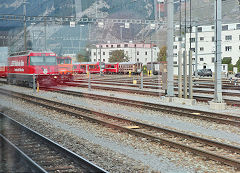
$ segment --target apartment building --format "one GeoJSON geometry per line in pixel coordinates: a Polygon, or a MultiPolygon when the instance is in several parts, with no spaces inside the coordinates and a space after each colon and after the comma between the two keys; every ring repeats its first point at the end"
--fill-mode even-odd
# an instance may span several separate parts
{"type": "MultiPolygon", "coordinates": [[[[193,66],[195,66],[196,50],[196,46],[195,44],[197,40],[197,49],[198,57],[197,61],[198,69],[207,68],[211,68],[214,72],[215,50],[215,30],[214,25],[209,25],[211,26],[198,26],[197,31],[197,39],[195,35],[196,27],[193,27],[191,37],[191,39],[189,31],[186,35],[186,49],[189,50],[190,46],[190,41],[191,43],[191,48],[193,52],[192,61],[193,59],[193,66]]],[[[240,23],[233,23],[231,24],[223,24],[222,27],[222,38],[221,36],[222,44],[221,48],[222,50],[222,58],[227,57],[231,58],[232,59],[232,63],[234,66],[239,59],[240,57],[240,23]]],[[[179,40],[182,40],[178,38],[180,37],[175,37],[174,46],[174,63],[175,67],[177,66],[178,62],[178,53],[180,44],[179,40]]],[[[185,42],[184,38],[182,42],[185,42]]],[[[177,72],[176,68],[174,71],[177,72]]],[[[181,45],[184,47],[184,44],[181,45]]]]}
{"type": "Polygon", "coordinates": [[[118,50],[123,50],[125,55],[127,55],[129,58],[129,62],[141,62],[145,65],[148,63],[146,62],[151,62],[151,57],[153,61],[157,61],[158,54],[160,50],[159,49],[156,45],[148,43],[112,43],[114,44],[108,43],[110,44],[98,44],[93,47],[95,48],[91,48],[91,54],[90,58],[92,62],[95,62],[100,61],[100,57],[102,62],[109,62],[109,58],[111,57],[113,51],[118,50]]]}

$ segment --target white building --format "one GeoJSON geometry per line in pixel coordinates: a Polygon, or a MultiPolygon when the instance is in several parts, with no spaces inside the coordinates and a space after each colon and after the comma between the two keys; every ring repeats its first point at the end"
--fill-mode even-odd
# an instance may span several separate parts
{"type": "MultiPolygon", "coordinates": [[[[210,25],[212,26],[198,26],[198,36],[199,37],[195,38],[195,32],[196,28],[194,27],[193,26],[191,37],[191,45],[193,52],[192,61],[193,59],[193,67],[195,64],[195,41],[197,41],[198,57],[197,61],[198,65],[198,69],[207,68],[211,68],[214,72],[215,50],[215,39],[214,35],[215,35],[214,25],[210,25]]],[[[230,57],[232,59],[232,63],[234,66],[239,59],[240,57],[240,23],[234,23],[232,24],[223,24],[222,27],[222,58],[226,57],[230,57]]],[[[178,62],[179,41],[179,37],[175,37],[174,48],[174,65],[177,66],[178,62]]],[[[189,50],[190,46],[190,33],[186,33],[186,45],[187,51],[189,50]]],[[[178,69],[174,69],[174,73],[176,74],[178,69]]]]}
{"type": "Polygon", "coordinates": [[[146,62],[151,62],[151,57],[153,61],[157,61],[157,57],[160,50],[159,49],[156,45],[148,43],[123,43],[115,44],[117,43],[112,44],[108,43],[110,44],[99,44],[94,47],[96,48],[91,48],[91,54],[90,58],[92,62],[100,61],[100,58],[102,62],[109,62],[109,58],[111,57],[113,51],[118,50],[123,50],[125,55],[127,55],[129,58],[129,62],[142,62],[144,65],[148,63],[146,62]],[[100,57],[100,52],[101,52],[101,56],[100,57]],[[100,48],[101,45],[101,50],[100,48]]]}

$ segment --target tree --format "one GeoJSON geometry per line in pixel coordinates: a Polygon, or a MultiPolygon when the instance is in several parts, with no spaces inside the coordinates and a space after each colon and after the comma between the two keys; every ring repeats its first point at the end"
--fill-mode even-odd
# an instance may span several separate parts
{"type": "Polygon", "coordinates": [[[222,64],[231,64],[232,58],[230,57],[224,57],[222,60],[222,64]]]}
{"type": "Polygon", "coordinates": [[[168,47],[164,46],[160,49],[160,54],[159,52],[157,61],[166,61],[167,59],[167,48],[168,47]]]}
{"type": "Polygon", "coordinates": [[[77,56],[77,61],[80,62],[88,62],[89,61],[89,57],[83,55],[79,53],[77,56]]]}
{"type": "Polygon", "coordinates": [[[238,61],[237,61],[235,66],[237,67],[237,71],[240,72],[240,57],[238,61]]]}
{"type": "Polygon", "coordinates": [[[123,50],[114,50],[116,51],[112,51],[112,54],[109,59],[109,62],[125,62],[129,61],[129,58],[125,55],[123,50]]]}
{"type": "Polygon", "coordinates": [[[233,69],[232,58],[230,57],[224,57],[222,60],[222,64],[228,64],[228,71],[233,71],[233,69]]]}

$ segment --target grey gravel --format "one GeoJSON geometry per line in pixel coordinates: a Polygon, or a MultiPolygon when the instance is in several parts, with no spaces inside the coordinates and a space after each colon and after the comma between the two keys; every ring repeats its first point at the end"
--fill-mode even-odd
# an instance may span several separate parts
{"type": "MultiPolygon", "coordinates": [[[[162,115],[159,113],[152,111],[139,110],[134,108],[130,108],[123,106],[101,102],[101,101],[92,100],[84,98],[77,98],[72,96],[68,96],[55,93],[44,92],[40,91],[42,92],[35,94],[38,96],[55,100],[61,101],[66,103],[73,104],[81,106],[90,107],[100,111],[111,112],[115,114],[119,114],[119,116],[123,116],[149,122],[150,123],[155,123],[159,125],[169,126],[183,130],[189,131],[193,131],[197,127],[196,133],[202,133],[208,130],[208,132],[204,135],[213,135],[214,137],[218,137],[219,129],[214,129],[203,127],[205,126],[196,125],[172,118],[168,115],[162,115]]],[[[42,119],[46,122],[48,122],[57,127],[63,129],[67,131],[71,131],[74,135],[85,138],[90,137],[87,139],[94,143],[95,139],[97,139],[97,143],[106,148],[110,148],[110,149],[134,159],[140,161],[145,165],[149,165],[151,169],[156,170],[163,172],[168,172],[172,170],[174,172],[192,172],[196,171],[196,167],[200,167],[198,171],[205,170],[205,171],[214,172],[209,165],[204,168],[203,164],[196,166],[190,166],[186,162],[186,166],[182,162],[179,167],[171,162],[173,156],[159,157],[158,153],[153,154],[139,149],[135,149],[135,146],[125,145],[118,142],[103,138],[96,137],[91,134],[86,136],[86,132],[84,133],[77,133],[78,130],[85,131],[79,127],[74,128],[65,124],[53,121],[54,120],[42,119]],[[150,159],[155,158],[152,160],[150,159]]],[[[11,90],[12,89],[26,93],[35,95],[32,90],[28,89],[11,86],[11,90]]],[[[121,94],[122,97],[140,98],[144,100],[144,97],[135,95],[125,94],[121,94]]],[[[226,134],[231,136],[230,138],[220,135],[221,138],[225,138],[227,140],[231,140],[235,138],[234,133],[229,133],[225,132],[226,134]]],[[[79,88],[72,88],[72,90],[75,90],[87,92],[89,91],[79,88]]],[[[16,104],[9,99],[9,103],[5,103],[5,106],[16,104]]],[[[117,95],[118,93],[109,92],[105,92],[105,94],[112,95],[112,94],[117,95]]],[[[99,92],[95,90],[90,93],[99,92]]],[[[227,172],[231,172],[229,167],[227,172]]],[[[37,116],[36,118],[41,118],[41,116],[37,116]]],[[[152,100],[151,97],[146,99],[152,100]]],[[[239,137],[237,134],[237,140],[239,137]]],[[[20,110],[22,111],[26,109],[20,110]]],[[[188,155],[185,157],[189,157],[188,155]]],[[[152,99],[153,100],[157,98],[152,99]]]]}
{"type": "MultiPolygon", "coordinates": [[[[55,128],[67,131],[72,134],[88,141],[91,143],[99,145],[107,150],[109,150],[125,155],[121,157],[126,157],[126,156],[135,160],[138,162],[138,161],[142,162],[142,164],[147,166],[150,167],[149,171],[151,170],[165,172],[171,172],[175,173],[186,172],[194,172],[192,169],[192,171],[186,168],[183,168],[179,166],[177,166],[170,162],[168,158],[164,157],[157,156],[143,151],[137,150],[133,147],[122,144],[116,143],[108,139],[102,138],[91,133],[87,131],[80,127],[73,127],[66,124],[62,123],[57,120],[49,118],[44,115],[39,114],[39,112],[35,112],[36,110],[37,109],[31,110],[29,111],[26,107],[22,107],[24,104],[19,105],[18,101],[14,101],[16,100],[10,98],[10,100],[4,100],[4,102],[1,98],[0,104],[5,107],[9,107],[7,106],[14,107],[18,111],[32,117],[48,123],[55,128]]],[[[124,165],[120,172],[125,172],[124,169],[124,165]]],[[[117,170],[112,168],[112,169],[109,171],[114,172],[117,170]]],[[[130,168],[126,168],[130,170],[132,169],[130,168]]]]}

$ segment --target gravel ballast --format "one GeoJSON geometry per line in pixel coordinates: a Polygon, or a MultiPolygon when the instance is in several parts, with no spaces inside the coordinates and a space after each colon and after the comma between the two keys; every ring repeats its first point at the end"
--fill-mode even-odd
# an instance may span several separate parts
{"type": "MultiPolygon", "coordinates": [[[[114,134],[109,134],[109,129],[96,126],[90,128],[90,126],[95,126],[88,123],[78,122],[75,118],[66,116],[49,110],[31,106],[21,101],[18,101],[14,99],[8,98],[1,95],[0,98],[4,97],[5,101],[1,100],[1,105],[9,107],[13,107],[18,111],[20,111],[23,116],[28,118],[21,118],[18,116],[14,117],[20,119],[24,123],[26,119],[28,119],[27,124],[31,124],[32,118],[39,124],[44,124],[48,127],[57,131],[59,136],[72,134],[73,138],[86,140],[93,145],[100,145],[102,150],[107,152],[112,150],[117,155],[121,155],[120,158],[128,158],[132,164],[128,165],[120,171],[118,168],[119,173],[124,169],[130,170],[128,169],[135,168],[129,172],[142,170],[143,172],[151,170],[165,172],[205,172],[203,171],[215,172],[212,170],[220,170],[222,169],[228,172],[234,171],[230,167],[218,165],[212,161],[199,161],[199,158],[186,152],[180,152],[165,146],[161,146],[158,144],[147,145],[145,140],[141,141],[137,138],[130,135],[120,133],[112,132],[114,134]],[[137,164],[139,169],[135,169],[137,164]],[[192,162],[196,164],[191,166],[192,162]],[[185,155],[184,159],[182,155],[185,155]]],[[[162,125],[169,126],[175,126],[181,124],[184,128],[184,121],[182,122],[173,118],[167,121],[167,116],[162,119],[156,119],[149,121],[150,119],[159,117],[158,113],[151,111],[139,110],[131,107],[132,111],[128,107],[111,104],[98,101],[93,101],[88,99],[62,95],[55,93],[44,92],[40,92],[35,95],[39,96],[77,105],[81,105],[86,107],[90,106],[95,109],[107,112],[111,112],[121,108],[122,111],[116,112],[121,116],[126,116],[135,119],[140,119],[143,121],[148,121],[149,123],[164,122],[162,125]],[[143,117],[149,117],[146,119],[143,117]]],[[[16,87],[14,90],[23,90],[33,95],[32,90],[23,88],[16,87]]],[[[65,137],[59,137],[65,140],[59,142],[68,145],[68,141],[66,141],[65,137]]],[[[191,124],[192,126],[187,126],[189,127],[181,130],[190,130],[189,128],[193,128],[196,126],[191,124]]],[[[117,172],[113,165],[109,170],[112,172],[117,172]]],[[[43,129],[38,130],[49,135],[43,129]]],[[[107,166],[101,163],[105,169],[107,166]]],[[[124,161],[124,164],[129,163],[128,161],[124,161]]],[[[52,134],[50,138],[55,138],[52,134]]],[[[109,159],[106,164],[110,164],[109,159]]],[[[38,128],[38,126],[34,126],[34,128],[38,128]]],[[[121,159],[116,161],[121,162],[121,159]]],[[[232,140],[231,139],[224,139],[226,140],[232,140]]],[[[199,130],[205,130],[204,128],[199,130]]]]}

